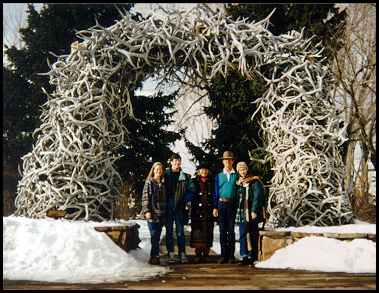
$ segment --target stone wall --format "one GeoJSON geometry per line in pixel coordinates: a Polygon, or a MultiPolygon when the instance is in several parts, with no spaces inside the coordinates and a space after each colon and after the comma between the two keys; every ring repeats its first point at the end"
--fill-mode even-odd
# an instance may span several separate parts
{"type": "Polygon", "coordinates": [[[99,232],[103,232],[107,234],[107,236],[111,238],[119,247],[127,252],[131,250],[136,249],[140,246],[137,245],[141,242],[139,235],[138,230],[140,226],[136,223],[131,223],[131,224],[119,226],[101,226],[95,227],[95,230],[99,232]]]}

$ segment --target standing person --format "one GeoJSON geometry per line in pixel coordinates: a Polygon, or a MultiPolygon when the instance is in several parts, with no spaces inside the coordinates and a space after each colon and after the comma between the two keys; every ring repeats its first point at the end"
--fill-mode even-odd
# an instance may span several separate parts
{"type": "Polygon", "coordinates": [[[252,177],[247,178],[247,182],[251,181],[250,185],[252,190],[252,205],[250,215],[251,213],[251,217],[252,245],[252,250],[253,248],[251,263],[254,263],[258,258],[258,252],[259,232],[259,228],[258,224],[264,220],[263,215],[263,210],[265,202],[264,193],[264,185],[262,181],[260,176],[254,171],[252,173],[252,177]]]}
{"type": "Polygon", "coordinates": [[[190,247],[195,248],[196,257],[194,261],[198,262],[202,261],[208,256],[213,243],[214,218],[212,213],[213,203],[213,194],[214,184],[210,175],[208,164],[203,162],[199,164],[196,176],[192,178],[191,187],[192,196],[191,203],[191,226],[190,247]]]}
{"type": "Polygon", "coordinates": [[[147,222],[151,237],[151,247],[149,263],[153,265],[160,265],[159,253],[160,239],[162,227],[166,225],[166,235],[167,233],[166,218],[167,214],[166,199],[164,184],[163,179],[164,171],[163,164],[159,162],[155,162],[152,167],[146,179],[143,190],[142,201],[142,212],[147,222]]]}
{"type": "Polygon", "coordinates": [[[235,212],[236,188],[237,174],[233,168],[234,154],[230,151],[225,151],[223,154],[222,161],[224,166],[223,171],[217,174],[215,178],[215,185],[213,205],[213,213],[214,217],[219,217],[220,240],[221,248],[221,258],[218,263],[235,263],[235,259],[234,255],[235,249],[235,234],[234,230],[235,222],[235,212]]]}
{"type": "Polygon", "coordinates": [[[171,168],[166,169],[164,176],[166,192],[168,202],[167,229],[166,235],[168,243],[167,249],[168,251],[169,262],[175,262],[174,253],[174,245],[173,230],[174,222],[176,232],[179,258],[181,263],[187,263],[188,259],[185,252],[185,242],[184,227],[186,203],[186,199],[188,196],[190,185],[191,176],[183,172],[181,168],[181,159],[180,155],[174,153],[170,159],[171,168]]]}
{"type": "Polygon", "coordinates": [[[244,162],[239,162],[236,167],[239,177],[237,181],[237,193],[236,220],[236,224],[239,224],[239,232],[240,236],[239,240],[240,244],[240,255],[242,260],[241,263],[245,265],[251,263],[253,258],[252,253],[253,248],[252,247],[252,217],[249,212],[252,211],[253,189],[250,183],[246,181],[248,173],[248,165],[244,162]]]}
{"type": "Polygon", "coordinates": [[[240,241],[240,253],[242,260],[242,264],[252,264],[258,259],[258,238],[259,234],[258,225],[262,218],[262,210],[264,202],[263,184],[258,176],[248,176],[248,165],[244,162],[239,162],[236,167],[239,175],[239,178],[237,182],[237,202],[236,221],[239,225],[240,241]]]}

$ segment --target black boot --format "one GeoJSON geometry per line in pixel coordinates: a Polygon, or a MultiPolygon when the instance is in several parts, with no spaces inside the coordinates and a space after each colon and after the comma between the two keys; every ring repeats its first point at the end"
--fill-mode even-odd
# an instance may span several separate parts
{"type": "Polygon", "coordinates": [[[235,264],[237,262],[234,256],[230,258],[229,257],[228,263],[233,264],[235,264]]]}
{"type": "Polygon", "coordinates": [[[247,257],[243,257],[241,261],[242,266],[243,265],[247,265],[250,264],[250,259],[247,257]]]}
{"type": "Polygon", "coordinates": [[[155,256],[151,256],[149,260],[149,264],[154,265],[160,265],[160,261],[159,257],[155,256]]]}
{"type": "Polygon", "coordinates": [[[224,257],[222,257],[218,260],[218,264],[223,264],[228,263],[228,259],[224,257]]]}

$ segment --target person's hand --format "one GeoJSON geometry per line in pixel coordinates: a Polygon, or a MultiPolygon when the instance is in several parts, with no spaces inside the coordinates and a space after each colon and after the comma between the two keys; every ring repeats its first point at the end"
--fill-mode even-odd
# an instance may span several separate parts
{"type": "Polygon", "coordinates": [[[218,209],[213,209],[213,215],[214,217],[218,217],[218,209]]]}
{"type": "Polygon", "coordinates": [[[255,212],[251,212],[251,217],[253,221],[255,218],[257,218],[257,214],[255,212]]]}
{"type": "Polygon", "coordinates": [[[146,212],[145,215],[145,219],[147,220],[151,219],[151,212],[146,212]]]}

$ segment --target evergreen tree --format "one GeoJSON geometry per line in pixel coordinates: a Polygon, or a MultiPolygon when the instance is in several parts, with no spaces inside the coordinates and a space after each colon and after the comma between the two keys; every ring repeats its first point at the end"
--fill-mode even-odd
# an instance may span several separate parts
{"type": "Polygon", "coordinates": [[[31,89],[31,85],[16,75],[10,70],[3,66],[3,149],[3,165],[8,166],[8,168],[13,169],[17,168],[16,162],[18,161],[20,154],[25,154],[29,149],[32,142],[31,134],[34,129],[32,125],[28,121],[30,113],[37,111],[38,105],[32,103],[30,99],[25,99],[30,93],[31,89]],[[15,101],[25,100],[23,104],[15,103],[15,101]]]}
{"type": "MultiPolygon", "coordinates": [[[[20,29],[20,35],[24,44],[23,48],[10,47],[5,48],[5,52],[10,62],[9,68],[3,69],[4,96],[3,155],[15,169],[21,162],[21,157],[31,151],[33,142],[32,133],[40,124],[41,107],[48,99],[42,91],[44,87],[48,93],[53,92],[54,86],[49,84],[49,77],[38,75],[49,71],[47,58],[52,65],[56,60],[55,55],[70,54],[70,44],[78,40],[74,32],[95,26],[96,22],[105,27],[109,27],[121,18],[119,11],[129,11],[134,5],[129,3],[127,4],[117,4],[118,8],[113,4],[45,4],[39,14],[30,3],[27,10],[27,27],[20,29]]],[[[172,107],[176,93],[166,96],[160,94],[155,98],[139,96],[133,101],[134,111],[137,120],[125,120],[124,122],[129,132],[129,140],[124,150],[119,151],[125,155],[119,162],[117,166],[123,177],[130,176],[137,178],[139,183],[146,176],[149,166],[147,161],[148,159],[165,161],[170,154],[168,144],[173,142],[181,135],[161,129],[171,122],[170,118],[173,113],[163,111],[172,107]]],[[[136,22],[142,20],[142,16],[137,13],[131,15],[136,22]]],[[[142,79],[131,90],[141,87],[142,79]]],[[[16,185],[13,190],[15,193],[16,185]]]]}
{"type": "MultiPolygon", "coordinates": [[[[248,151],[262,146],[262,134],[259,126],[260,114],[256,115],[252,121],[251,118],[256,109],[254,101],[265,92],[265,82],[257,76],[251,81],[245,79],[237,72],[231,72],[227,78],[218,77],[213,80],[209,92],[211,106],[205,109],[206,114],[211,118],[216,120],[217,127],[212,132],[212,138],[208,139],[202,147],[197,147],[186,141],[187,146],[196,160],[208,160],[212,162],[220,162],[217,158],[221,156],[222,152],[227,149],[232,150],[238,160],[250,161],[248,151]]],[[[326,49],[325,55],[330,58],[331,48],[339,45],[339,41],[335,36],[337,29],[344,25],[345,12],[339,13],[333,4],[226,4],[225,8],[228,14],[235,20],[246,17],[248,21],[259,21],[271,13],[274,8],[276,9],[270,19],[270,25],[268,29],[275,35],[286,33],[291,30],[299,31],[305,26],[305,39],[314,35],[313,44],[322,41],[326,49]]],[[[264,176],[264,181],[268,181],[271,177],[270,166],[255,163],[250,168],[264,176]]],[[[211,167],[216,170],[222,167],[221,163],[211,167]]],[[[261,153],[260,160],[265,153],[261,153]]]]}
{"type": "MultiPolygon", "coordinates": [[[[57,55],[68,54],[70,50],[70,44],[76,40],[75,32],[95,25],[95,18],[101,25],[108,26],[114,24],[115,20],[121,17],[115,5],[97,4],[52,4],[44,5],[39,14],[32,4],[28,4],[27,13],[27,26],[19,31],[22,40],[24,44],[23,48],[9,47],[5,46],[5,52],[10,63],[7,68],[3,70],[3,111],[4,115],[3,134],[3,156],[6,160],[7,167],[16,167],[20,162],[20,157],[30,151],[33,141],[31,134],[40,124],[41,106],[47,101],[47,97],[42,91],[42,87],[49,92],[53,92],[53,87],[49,82],[49,77],[37,74],[49,71],[47,59],[53,64],[55,57],[48,52],[52,52],[57,55]]],[[[132,4],[119,5],[127,11],[131,8],[132,4]]]]}
{"type": "Polygon", "coordinates": [[[116,162],[118,171],[125,180],[136,202],[136,206],[135,210],[139,212],[141,201],[142,191],[146,177],[153,163],[159,161],[165,165],[172,153],[169,147],[170,144],[181,138],[183,131],[175,132],[165,129],[173,122],[172,117],[176,111],[173,110],[177,91],[168,95],[164,95],[160,92],[153,96],[134,96],[132,102],[135,119],[131,118],[126,119],[125,124],[128,130],[127,143],[124,148],[120,150],[120,154],[124,156],[116,162]]]}

